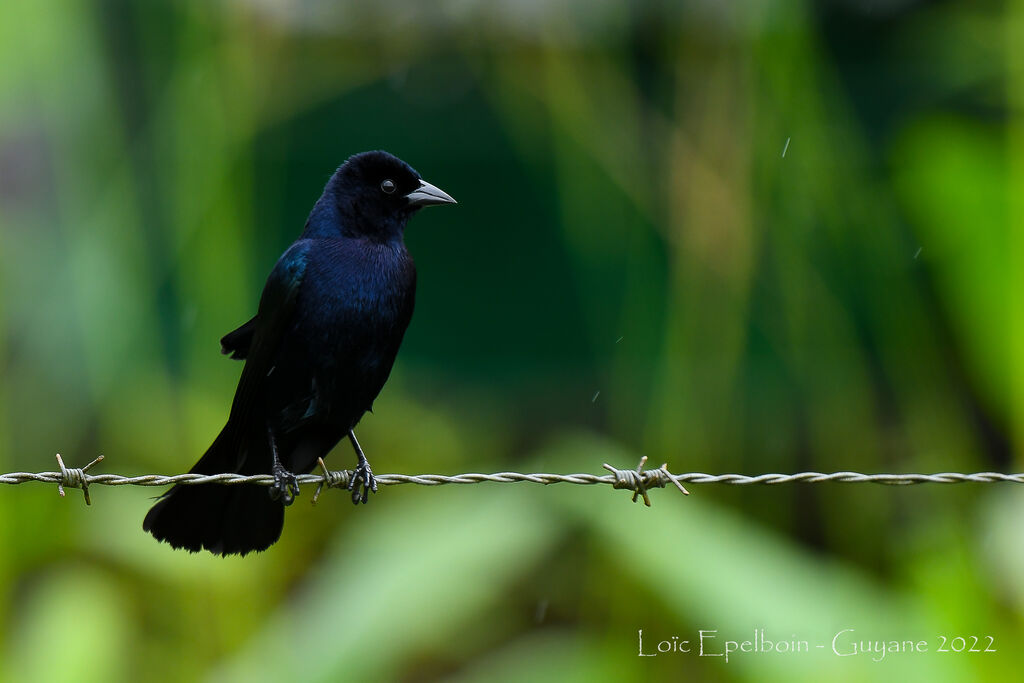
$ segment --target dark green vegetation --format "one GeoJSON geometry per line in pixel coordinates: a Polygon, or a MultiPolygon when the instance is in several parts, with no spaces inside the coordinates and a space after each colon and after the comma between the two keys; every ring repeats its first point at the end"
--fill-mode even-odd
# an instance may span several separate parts
{"type": "MultiPolygon", "coordinates": [[[[294,12],[267,2],[97,2],[3,3],[0,23],[0,471],[52,469],[54,451],[76,466],[103,452],[102,472],[184,472],[223,426],[239,367],[218,354],[218,337],[250,317],[265,277],[340,160],[359,150],[388,148],[460,200],[459,209],[420,214],[406,235],[420,272],[416,313],[392,377],[358,432],[377,472],[599,471],[603,460],[631,467],[642,453],[676,471],[1016,471],[1024,422],[1024,239],[1019,229],[1024,213],[1024,11],[987,3],[819,8],[784,1],[734,9],[705,2],[664,10],[661,3],[447,3],[444,11],[410,3],[307,3],[294,12]]],[[[650,510],[607,488],[518,485],[386,489],[357,510],[341,490],[290,507],[283,540],[266,553],[240,560],[176,554],[138,529],[155,490],[96,488],[91,508],[36,484],[0,488],[0,678],[27,680],[342,678],[558,680],[739,679],[750,680],[1009,679],[1023,667],[1024,491],[1004,484],[890,488],[841,484],[743,488],[692,485],[687,500],[671,489],[653,492],[650,510]],[[845,628],[867,641],[928,640],[930,653],[837,657],[826,651],[781,655],[636,657],[638,628],[649,643],[717,628],[720,638],[829,641],[845,628]],[[994,636],[996,654],[937,653],[939,637],[994,636]]],[[[342,444],[332,462],[351,463],[342,444]]]]}

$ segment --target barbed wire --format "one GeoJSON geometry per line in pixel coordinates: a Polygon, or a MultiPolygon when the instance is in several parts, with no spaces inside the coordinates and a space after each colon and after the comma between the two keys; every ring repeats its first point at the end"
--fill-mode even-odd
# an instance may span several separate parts
{"type": "MultiPolygon", "coordinates": [[[[422,474],[418,475],[388,474],[376,475],[377,484],[385,486],[408,484],[435,486],[452,484],[501,483],[528,482],[542,484],[610,485],[614,488],[632,490],[634,503],[642,496],[645,505],[650,506],[648,490],[652,488],[664,488],[669,482],[688,495],[683,483],[741,485],[775,485],[791,483],[870,483],[888,485],[983,483],[1006,482],[1024,484],[1024,473],[1007,474],[994,472],[961,473],[947,472],[928,474],[869,474],[846,471],[827,473],[809,471],[790,474],[768,473],[758,475],[689,473],[672,475],[665,464],[654,470],[644,470],[648,458],[644,455],[635,469],[618,469],[606,463],[602,466],[609,471],[609,475],[500,472],[494,473],[468,473],[453,475],[422,474]]],[[[86,505],[91,504],[89,485],[122,486],[151,486],[217,484],[229,486],[247,484],[270,486],[276,482],[271,474],[245,475],[233,473],[122,476],[115,474],[87,474],[88,470],[105,458],[101,455],[82,468],[67,468],[58,453],[56,457],[60,472],[17,472],[0,474],[0,484],[14,485],[31,482],[56,483],[61,496],[65,496],[64,487],[83,489],[86,505]]],[[[311,502],[316,502],[323,488],[347,488],[353,475],[351,470],[330,471],[320,458],[321,474],[304,474],[295,476],[299,485],[318,484],[311,502]]]]}

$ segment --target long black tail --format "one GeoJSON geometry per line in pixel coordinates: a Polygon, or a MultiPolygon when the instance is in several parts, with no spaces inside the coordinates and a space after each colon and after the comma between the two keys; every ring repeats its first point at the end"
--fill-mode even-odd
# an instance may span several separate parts
{"type": "MultiPolygon", "coordinates": [[[[151,508],[143,523],[143,529],[174,547],[196,552],[204,549],[220,555],[245,554],[266,549],[279,539],[283,527],[284,507],[282,502],[270,498],[266,487],[251,485],[202,484],[198,485],[176,485],[151,508]]],[[[269,445],[262,438],[247,442],[233,438],[228,424],[190,472],[205,474],[236,472],[244,474],[268,473],[270,469],[269,445]]]]}

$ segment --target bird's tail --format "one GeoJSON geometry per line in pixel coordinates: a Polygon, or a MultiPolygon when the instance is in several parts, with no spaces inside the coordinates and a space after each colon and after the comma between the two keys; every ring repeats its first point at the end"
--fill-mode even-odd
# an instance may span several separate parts
{"type": "MultiPolygon", "coordinates": [[[[143,529],[173,547],[195,552],[205,549],[215,554],[227,555],[234,554],[244,555],[250,552],[264,550],[279,539],[283,526],[284,507],[281,501],[271,499],[266,487],[246,484],[240,485],[207,484],[189,485],[178,484],[166,493],[149,511],[143,523],[143,529]]],[[[223,472],[258,473],[253,467],[263,459],[248,450],[268,448],[263,439],[250,443],[235,438],[229,423],[189,473],[214,474],[223,472]]],[[[263,472],[269,471],[269,455],[263,472]]]]}

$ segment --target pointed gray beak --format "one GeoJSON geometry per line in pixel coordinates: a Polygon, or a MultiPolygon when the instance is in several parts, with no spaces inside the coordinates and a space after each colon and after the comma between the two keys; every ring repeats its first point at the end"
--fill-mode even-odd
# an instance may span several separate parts
{"type": "Polygon", "coordinates": [[[406,196],[410,206],[418,207],[441,204],[457,203],[456,200],[442,190],[431,184],[421,180],[418,188],[406,196]]]}

